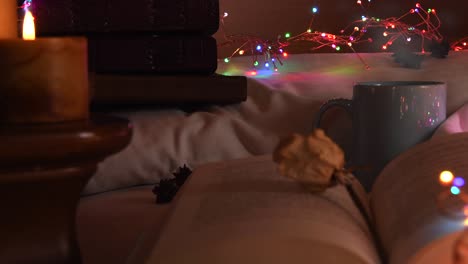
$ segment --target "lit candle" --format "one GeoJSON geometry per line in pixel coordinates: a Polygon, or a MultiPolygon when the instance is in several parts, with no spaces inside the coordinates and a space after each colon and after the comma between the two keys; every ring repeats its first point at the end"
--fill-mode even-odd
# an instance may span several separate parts
{"type": "Polygon", "coordinates": [[[11,38],[16,38],[18,33],[17,32],[17,0],[0,0],[0,39],[11,38]]]}
{"type": "Polygon", "coordinates": [[[31,12],[30,11],[26,11],[25,16],[23,23],[23,27],[22,34],[24,40],[35,40],[35,27],[34,18],[31,12]]]}
{"type": "Polygon", "coordinates": [[[66,37],[42,38],[35,39],[34,23],[32,14],[28,13],[25,17],[23,28],[24,38],[30,40],[14,39],[0,39],[0,123],[42,123],[84,120],[88,118],[89,112],[88,70],[87,65],[87,42],[85,38],[66,37]]]}

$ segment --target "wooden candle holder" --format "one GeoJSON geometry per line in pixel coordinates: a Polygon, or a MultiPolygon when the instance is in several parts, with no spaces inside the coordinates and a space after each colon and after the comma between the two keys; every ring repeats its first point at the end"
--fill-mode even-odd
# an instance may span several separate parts
{"type": "Polygon", "coordinates": [[[108,156],[123,149],[129,142],[131,137],[131,128],[127,120],[113,117],[95,117],[90,120],[52,124],[32,125],[0,125],[0,139],[2,143],[0,150],[0,205],[2,212],[0,219],[0,263],[48,263],[82,263],[77,241],[75,227],[76,211],[82,189],[95,171],[98,163],[108,156]]]}

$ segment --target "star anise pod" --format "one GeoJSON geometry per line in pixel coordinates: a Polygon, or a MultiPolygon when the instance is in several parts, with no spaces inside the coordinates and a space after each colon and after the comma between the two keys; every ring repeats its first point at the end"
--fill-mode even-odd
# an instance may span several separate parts
{"type": "Polygon", "coordinates": [[[179,187],[176,182],[176,179],[163,179],[157,184],[156,184],[152,191],[156,196],[156,203],[159,204],[170,203],[178,191],[179,187]]]}
{"type": "Polygon", "coordinates": [[[176,182],[179,187],[180,187],[184,184],[188,177],[192,174],[192,170],[186,165],[184,163],[184,166],[179,168],[177,171],[173,172],[173,174],[175,177],[176,182]]]}

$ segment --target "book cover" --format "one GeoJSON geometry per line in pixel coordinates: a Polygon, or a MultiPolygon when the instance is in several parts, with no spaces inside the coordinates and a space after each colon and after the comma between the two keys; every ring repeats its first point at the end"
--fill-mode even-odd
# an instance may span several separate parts
{"type": "Polygon", "coordinates": [[[196,74],[204,74],[208,75],[214,73],[217,67],[217,53],[216,40],[210,36],[170,36],[141,35],[137,36],[92,36],[88,38],[89,54],[89,71],[99,73],[136,73],[141,74],[145,73],[158,74],[187,73],[196,74]]]}
{"type": "Polygon", "coordinates": [[[192,75],[122,75],[96,74],[91,76],[90,81],[92,92],[92,101],[94,106],[119,106],[150,105],[185,104],[189,103],[196,104],[225,104],[238,103],[247,99],[247,79],[243,76],[227,76],[215,74],[210,76],[192,75]]]}
{"type": "Polygon", "coordinates": [[[277,166],[269,155],[206,164],[197,168],[182,187],[173,203],[173,209],[161,231],[157,233],[147,230],[145,237],[137,247],[130,263],[160,263],[175,264],[191,262],[196,263],[345,263],[368,264],[387,263],[392,264],[453,263],[454,243],[464,228],[464,218],[456,218],[441,213],[439,195],[445,191],[438,181],[440,171],[449,169],[458,175],[468,175],[468,133],[460,133],[432,139],[405,152],[390,163],[379,176],[370,194],[366,194],[358,184],[355,188],[371,211],[374,227],[385,252],[382,259],[378,254],[375,240],[371,234],[370,229],[343,186],[338,185],[318,194],[312,194],[293,180],[279,175],[277,166]]]}
{"type": "Polygon", "coordinates": [[[130,1],[116,0],[104,0],[100,1],[90,0],[35,0],[32,6],[32,11],[36,18],[37,35],[67,35],[109,33],[136,32],[160,34],[169,33],[192,33],[212,35],[219,29],[219,0],[134,0],[130,1]]]}

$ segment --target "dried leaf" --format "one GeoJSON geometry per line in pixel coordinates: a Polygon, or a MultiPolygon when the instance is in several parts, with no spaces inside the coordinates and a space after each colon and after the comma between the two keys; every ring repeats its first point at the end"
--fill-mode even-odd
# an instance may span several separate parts
{"type": "Polygon", "coordinates": [[[318,192],[323,191],[332,184],[333,173],[343,168],[345,163],[344,154],[340,147],[333,142],[330,138],[325,135],[324,131],[320,129],[316,129],[307,137],[298,134],[294,134],[280,141],[273,154],[273,159],[278,165],[280,174],[286,177],[294,179],[303,184],[312,192],[318,192]]]}

